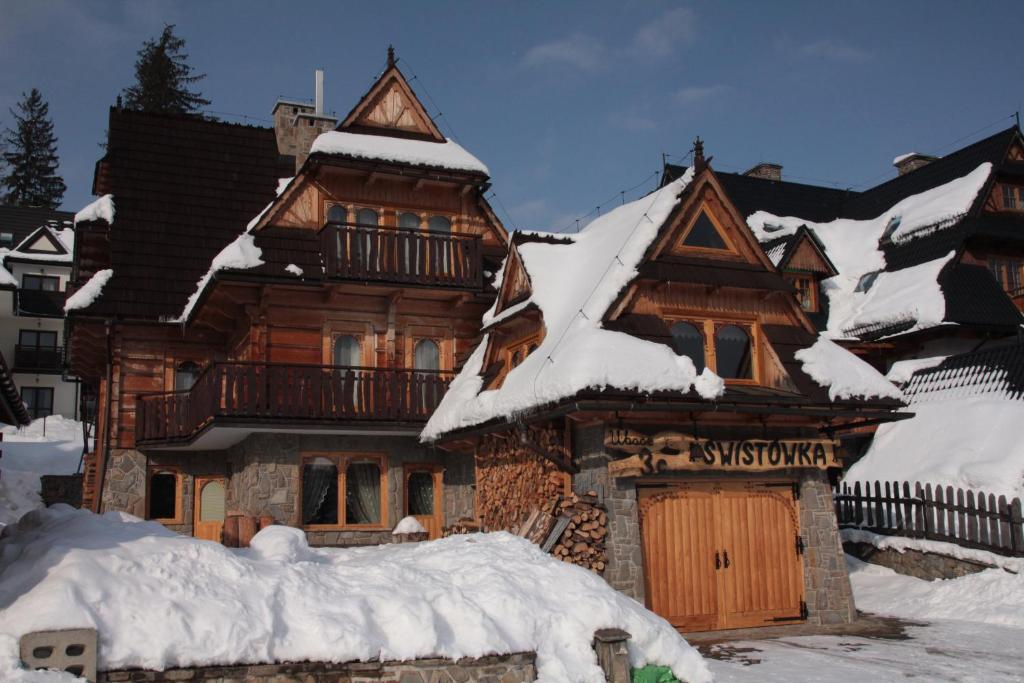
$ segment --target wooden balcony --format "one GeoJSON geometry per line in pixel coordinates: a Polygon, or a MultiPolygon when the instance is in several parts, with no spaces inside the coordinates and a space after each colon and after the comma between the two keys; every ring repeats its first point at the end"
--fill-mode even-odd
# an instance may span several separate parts
{"type": "Polygon", "coordinates": [[[330,427],[349,424],[366,425],[389,423],[424,423],[437,407],[453,375],[447,372],[380,368],[283,364],[260,362],[223,362],[208,366],[200,375],[191,389],[157,394],[139,394],[136,404],[136,442],[140,445],[156,445],[188,442],[208,427],[219,424],[247,427],[254,431],[264,428],[330,427]]]}
{"type": "Polygon", "coordinates": [[[1011,294],[1011,297],[1014,303],[1020,311],[1024,312],[1024,290],[1019,290],[1011,294]]]}
{"type": "Polygon", "coordinates": [[[430,232],[421,230],[336,223],[328,223],[321,231],[321,247],[325,262],[325,275],[330,278],[350,280],[478,290],[483,286],[480,236],[471,234],[430,232]]]}
{"type": "Polygon", "coordinates": [[[21,372],[29,371],[33,372],[56,373],[61,371],[63,366],[63,348],[56,346],[38,346],[17,344],[15,348],[15,355],[14,372],[21,372]]]}

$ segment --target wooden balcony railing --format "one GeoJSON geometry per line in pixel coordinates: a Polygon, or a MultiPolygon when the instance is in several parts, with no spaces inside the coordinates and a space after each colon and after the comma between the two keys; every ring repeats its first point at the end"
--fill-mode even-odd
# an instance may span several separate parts
{"type": "Polygon", "coordinates": [[[482,288],[482,269],[480,236],[472,234],[432,232],[411,229],[330,223],[321,230],[321,245],[327,276],[344,279],[475,289],[482,288]]]}
{"type": "Polygon", "coordinates": [[[136,404],[136,440],[141,444],[189,440],[208,424],[220,418],[258,423],[329,424],[334,421],[425,422],[440,402],[452,377],[450,372],[382,368],[281,364],[258,362],[224,362],[207,366],[190,390],[139,395],[136,404]]]}
{"type": "Polygon", "coordinates": [[[61,370],[63,359],[63,347],[26,345],[16,344],[15,349],[15,360],[14,367],[15,371],[32,370],[54,372],[61,370]]]}

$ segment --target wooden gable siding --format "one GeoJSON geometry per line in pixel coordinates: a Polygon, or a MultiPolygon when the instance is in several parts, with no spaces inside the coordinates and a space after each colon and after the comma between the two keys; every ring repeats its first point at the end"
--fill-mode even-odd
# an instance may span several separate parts
{"type": "Polygon", "coordinates": [[[786,269],[825,274],[830,273],[830,269],[814,245],[810,243],[809,238],[805,236],[801,240],[799,244],[785,265],[786,269]]]}
{"type": "Polygon", "coordinates": [[[503,269],[501,287],[498,293],[495,309],[496,314],[525,299],[530,295],[531,287],[529,278],[516,245],[512,244],[509,249],[503,269]]]}
{"type": "Polygon", "coordinates": [[[389,54],[389,63],[387,68],[339,125],[341,131],[360,132],[379,130],[392,130],[416,134],[440,142],[444,141],[444,137],[427,112],[400,70],[396,66],[389,54]]]}

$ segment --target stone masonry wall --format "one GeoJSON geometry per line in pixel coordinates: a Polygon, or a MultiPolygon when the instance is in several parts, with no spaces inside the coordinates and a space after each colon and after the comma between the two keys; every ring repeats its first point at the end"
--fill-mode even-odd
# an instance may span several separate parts
{"type": "Polygon", "coordinates": [[[989,564],[911,549],[900,551],[893,548],[879,549],[869,543],[845,542],[844,547],[845,552],[864,561],[890,568],[899,573],[930,581],[942,579],[950,579],[980,572],[993,567],[989,564]]]}
{"type": "Polygon", "coordinates": [[[100,509],[101,512],[116,510],[125,512],[143,518],[147,515],[145,505],[147,466],[146,456],[137,450],[129,449],[112,449],[105,471],[100,509]]]}
{"type": "Polygon", "coordinates": [[[808,622],[825,625],[852,622],[856,616],[856,611],[835,515],[831,487],[826,472],[818,470],[805,471],[800,480],[800,531],[805,543],[804,566],[805,600],[808,607],[808,622]]]}
{"type": "Polygon", "coordinates": [[[597,492],[599,500],[606,506],[608,518],[608,535],[606,539],[607,563],[603,576],[612,587],[642,603],[645,596],[642,553],[635,484],[633,479],[613,479],[609,477],[607,465],[611,458],[603,449],[604,425],[600,424],[575,429],[573,436],[574,449],[580,471],[573,476],[573,489],[575,493],[597,492]]]}
{"type": "Polygon", "coordinates": [[[185,681],[268,683],[466,683],[529,683],[536,679],[535,653],[518,653],[460,660],[434,659],[422,659],[403,662],[356,662],[337,664],[318,662],[309,662],[171,669],[164,671],[133,670],[100,672],[97,683],[117,683],[128,682],[165,683],[185,681]]]}

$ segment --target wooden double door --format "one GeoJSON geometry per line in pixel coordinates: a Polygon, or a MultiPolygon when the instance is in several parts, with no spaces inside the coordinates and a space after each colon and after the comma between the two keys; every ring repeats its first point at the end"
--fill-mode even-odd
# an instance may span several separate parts
{"type": "Polygon", "coordinates": [[[694,631],[752,627],[796,622],[804,618],[803,597],[802,542],[799,537],[798,506],[792,485],[785,482],[725,482],[717,481],[638,487],[647,606],[682,631],[694,631]]]}

